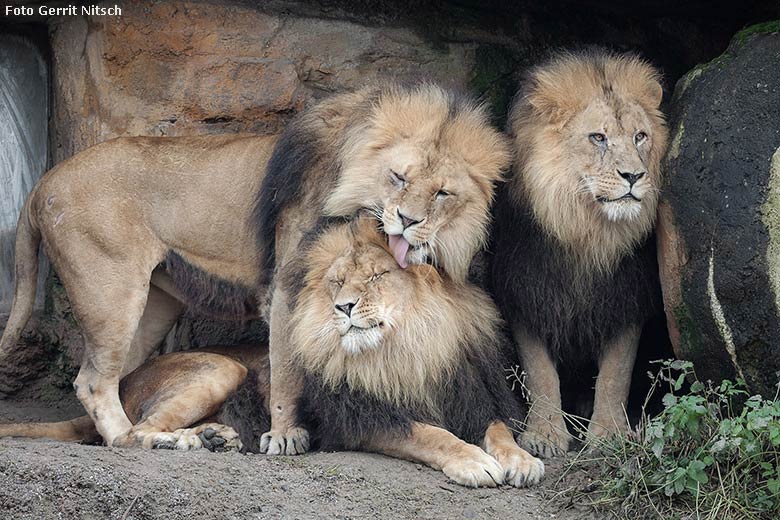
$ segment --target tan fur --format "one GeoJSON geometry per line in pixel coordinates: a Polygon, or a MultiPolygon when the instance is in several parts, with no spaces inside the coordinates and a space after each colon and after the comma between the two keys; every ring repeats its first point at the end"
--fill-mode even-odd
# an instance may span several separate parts
{"type": "MultiPolygon", "coordinates": [[[[292,321],[292,340],[294,360],[308,371],[316,373],[334,388],[343,383],[394,404],[421,407],[434,417],[441,415],[437,405],[429,400],[463,359],[463,346],[485,337],[497,337],[500,321],[497,309],[485,293],[470,285],[453,283],[429,265],[416,265],[404,270],[397,265],[373,219],[360,218],[352,223],[327,231],[308,252],[304,261],[307,273],[292,321]],[[338,308],[354,304],[348,314],[338,308]]],[[[518,446],[505,424],[498,421],[488,427],[484,440],[484,449],[467,443],[442,428],[415,422],[409,436],[383,435],[368,442],[364,449],[424,463],[441,470],[456,482],[468,486],[493,486],[506,482],[519,488],[539,482],[544,474],[544,465],[518,446]]]]}
{"type": "Polygon", "coordinates": [[[464,281],[472,258],[486,240],[490,206],[494,192],[494,186],[510,163],[510,151],[504,137],[490,126],[486,110],[479,106],[469,106],[454,115],[450,112],[451,94],[433,85],[424,85],[412,91],[397,88],[367,89],[359,93],[375,100],[361,121],[349,126],[338,157],[342,165],[342,174],[336,187],[327,199],[325,211],[330,215],[352,215],[362,207],[374,207],[388,235],[404,232],[398,212],[421,222],[403,233],[411,245],[423,247],[412,261],[422,262],[428,254],[455,280],[464,281]],[[393,171],[407,181],[402,188],[392,179],[393,171]],[[441,189],[449,195],[436,198],[441,189]]]}
{"type": "Polygon", "coordinates": [[[660,161],[666,148],[668,137],[663,116],[659,109],[662,93],[658,72],[647,63],[635,57],[610,55],[602,59],[604,74],[592,61],[573,55],[564,55],[549,65],[533,72],[523,98],[515,106],[510,115],[510,127],[515,146],[515,176],[510,182],[512,193],[529,201],[535,215],[542,227],[568,247],[585,273],[597,270],[609,271],[649,233],[654,225],[661,178],[660,161]],[[648,172],[636,185],[633,192],[641,194],[641,202],[599,203],[597,197],[616,198],[627,192],[627,182],[617,174],[616,169],[626,172],[648,172]],[[592,133],[606,134],[609,144],[603,159],[598,147],[587,137],[592,133]],[[635,146],[634,135],[641,131],[649,137],[639,146],[635,146]],[[609,205],[637,205],[630,208],[609,205]]]}
{"type": "MultiPolygon", "coordinates": [[[[34,300],[38,246],[41,241],[65,287],[86,341],[86,352],[75,384],[78,396],[104,438],[119,445],[132,438],[131,426],[118,398],[119,379],[137,367],[158,346],[185,306],[159,264],[170,250],[177,253],[188,262],[214,276],[252,288],[261,280],[258,249],[251,220],[252,210],[276,137],[209,136],[182,138],[122,138],[99,144],[74,156],[48,172],[29,195],[17,227],[15,300],[0,346],[0,363],[14,347],[31,313],[34,300]]],[[[303,232],[313,227],[327,201],[328,214],[353,213],[358,207],[401,209],[426,218],[409,236],[410,243],[421,246],[411,262],[423,261],[428,251],[456,280],[463,280],[473,253],[484,240],[493,186],[510,159],[506,142],[487,122],[484,110],[475,106],[454,115],[448,113],[447,94],[436,86],[428,85],[408,91],[395,87],[374,87],[324,100],[306,113],[298,124],[317,138],[316,151],[328,157],[303,179],[300,197],[283,210],[276,231],[276,266],[284,266],[295,258],[303,232]],[[410,169],[406,189],[391,189],[387,175],[389,167],[410,169]],[[441,187],[454,192],[444,201],[433,197],[441,187]],[[343,166],[333,179],[328,169],[335,163],[343,166]],[[361,171],[370,188],[363,191],[360,179],[361,171]]],[[[295,406],[300,389],[300,375],[288,364],[288,296],[286,287],[275,286],[270,299],[270,353],[273,372],[270,402],[273,426],[268,442],[268,454],[289,451],[285,446],[305,446],[304,433],[294,424],[295,406]]],[[[384,220],[386,229],[392,227],[395,213],[384,220]]],[[[264,301],[262,287],[257,301],[264,301]]]]}
{"type": "MultiPolygon", "coordinates": [[[[267,349],[256,346],[234,346],[230,347],[212,347],[186,352],[167,354],[146,362],[122,380],[120,396],[125,412],[135,426],[123,443],[147,448],[162,447],[188,450],[202,447],[202,442],[198,434],[210,427],[229,444],[237,445],[237,434],[232,428],[210,421],[219,412],[226,398],[245,380],[249,368],[257,371],[263,394],[267,395],[269,375],[267,349]]],[[[95,442],[101,440],[94,421],[86,415],[71,420],[53,423],[26,423],[0,424],[0,437],[46,438],[63,441],[82,442],[95,442]]]]}
{"type": "MultiPolygon", "coordinates": [[[[625,255],[630,254],[651,231],[654,226],[661,178],[660,163],[669,140],[664,118],[659,108],[663,94],[658,71],[642,60],[633,56],[597,53],[589,55],[564,54],[532,72],[520,98],[510,113],[510,127],[515,146],[514,176],[510,181],[510,191],[519,204],[529,204],[539,224],[565,247],[585,281],[590,274],[611,272],[625,255]],[[633,185],[626,177],[626,173],[641,174],[633,185]],[[630,193],[640,200],[618,199],[630,193]]],[[[513,330],[528,377],[528,384],[532,405],[521,443],[533,453],[545,457],[565,454],[570,439],[561,411],[560,383],[556,367],[543,343],[523,330],[513,330]]],[[[613,344],[604,346],[604,354],[600,360],[591,433],[603,436],[625,430],[627,425],[622,408],[627,400],[633,364],[639,339],[638,330],[629,330],[620,335],[613,344]]]]}
{"type": "MultiPolygon", "coordinates": [[[[402,234],[415,247],[406,258],[410,264],[424,263],[428,256],[456,282],[464,282],[473,255],[485,241],[494,186],[509,163],[511,154],[504,137],[490,126],[484,108],[470,106],[451,114],[450,95],[437,86],[427,84],[410,90],[391,85],[371,86],[325,100],[306,112],[298,123],[320,141],[325,159],[305,181],[300,201],[282,213],[276,235],[276,263],[279,270],[297,259],[298,246],[304,232],[315,224],[316,216],[309,211],[325,200],[324,212],[330,216],[351,216],[362,207],[372,210],[387,234],[402,234]],[[339,177],[333,186],[327,179],[326,169],[334,164],[340,165],[339,177]],[[398,211],[421,222],[403,230],[398,211]],[[393,172],[405,176],[406,183],[400,186],[393,178],[393,172]],[[444,189],[450,194],[437,199],[437,192],[444,189]]],[[[287,287],[277,283],[272,294],[269,314],[272,375],[271,402],[272,429],[261,441],[261,450],[269,454],[298,454],[297,447],[309,444],[305,434],[295,423],[295,408],[301,387],[301,374],[289,358],[289,351],[276,345],[285,344],[291,336],[289,310],[291,302],[287,287]]]]}
{"type": "Polygon", "coordinates": [[[378,398],[398,404],[426,404],[432,388],[449,376],[461,358],[461,345],[472,343],[481,337],[497,335],[499,319],[497,310],[485,293],[472,287],[452,283],[429,265],[410,266],[406,271],[397,266],[373,220],[360,218],[352,227],[344,226],[323,236],[308,254],[306,282],[293,317],[292,345],[298,360],[305,368],[322,374],[325,381],[335,386],[345,380],[351,387],[361,389],[378,398]],[[352,312],[352,324],[362,326],[379,325],[348,344],[339,331],[346,316],[334,310],[334,305],[352,301],[359,302],[352,312]],[[353,233],[363,239],[357,245],[353,243],[353,233]]]}
{"type": "Polygon", "coordinates": [[[0,346],[0,357],[11,351],[32,310],[39,241],[43,245],[67,292],[75,316],[85,337],[85,354],[75,385],[79,399],[95,422],[100,435],[111,443],[124,444],[132,426],[119,402],[118,387],[120,378],[135,369],[159,344],[184,308],[163,270],[157,268],[169,250],[174,251],[194,265],[222,279],[253,288],[259,279],[258,254],[249,217],[263,173],[275,141],[273,137],[216,136],[185,138],[123,138],[102,143],[75,156],[49,171],[32,191],[25,204],[17,228],[15,301],[0,346]]]}

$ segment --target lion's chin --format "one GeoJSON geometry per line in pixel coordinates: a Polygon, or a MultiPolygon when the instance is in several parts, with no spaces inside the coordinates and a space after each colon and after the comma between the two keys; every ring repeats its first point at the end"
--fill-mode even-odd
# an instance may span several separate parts
{"type": "Polygon", "coordinates": [[[632,221],[638,219],[642,212],[642,205],[640,201],[629,199],[622,199],[609,202],[601,203],[602,210],[608,219],[613,222],[628,221],[632,221]]]}
{"type": "Polygon", "coordinates": [[[344,350],[350,354],[355,355],[368,350],[373,350],[379,347],[383,338],[382,328],[378,326],[367,329],[362,329],[354,327],[350,328],[346,333],[341,336],[341,345],[344,350]]]}

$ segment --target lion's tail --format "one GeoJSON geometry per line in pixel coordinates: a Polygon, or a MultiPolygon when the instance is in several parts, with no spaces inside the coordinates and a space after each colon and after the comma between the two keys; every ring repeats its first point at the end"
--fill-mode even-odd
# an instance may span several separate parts
{"type": "Polygon", "coordinates": [[[67,421],[44,423],[18,423],[0,424],[0,437],[42,438],[60,441],[73,442],[94,442],[101,439],[92,420],[87,414],[67,421]]]}
{"type": "Polygon", "coordinates": [[[33,220],[31,208],[34,199],[35,189],[27,198],[18,220],[15,247],[15,290],[11,310],[0,343],[0,365],[4,365],[6,360],[15,347],[32,313],[35,299],[38,269],[38,252],[41,239],[41,234],[33,220]]]}

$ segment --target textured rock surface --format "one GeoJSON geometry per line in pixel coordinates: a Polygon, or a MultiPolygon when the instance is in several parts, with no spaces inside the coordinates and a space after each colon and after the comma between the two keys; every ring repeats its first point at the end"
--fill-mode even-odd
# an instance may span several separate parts
{"type": "Polygon", "coordinates": [[[353,88],[371,80],[424,76],[454,86],[465,87],[473,67],[476,44],[467,42],[434,46],[406,28],[372,28],[347,21],[297,17],[267,13],[251,7],[193,2],[135,2],[126,2],[122,17],[63,18],[52,23],[53,62],[56,80],[56,121],[57,161],[95,143],[121,135],[187,135],[231,132],[274,133],[307,103],[330,92],[353,88]]]}
{"type": "Polygon", "coordinates": [[[677,355],[694,361],[700,376],[715,379],[744,377],[752,390],[772,397],[780,373],[780,22],[750,28],[735,36],[725,54],[693,70],[677,83],[670,122],[672,141],[666,162],[667,184],[659,223],[659,252],[667,316],[677,355]]]}

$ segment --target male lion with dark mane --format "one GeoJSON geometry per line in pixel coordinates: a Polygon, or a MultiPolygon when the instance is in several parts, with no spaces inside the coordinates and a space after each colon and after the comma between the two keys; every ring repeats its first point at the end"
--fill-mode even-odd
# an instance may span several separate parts
{"type": "MultiPolygon", "coordinates": [[[[373,451],[422,463],[441,470],[455,482],[471,487],[507,484],[520,488],[540,482],[545,466],[518,446],[505,422],[519,415],[518,403],[505,381],[499,312],[488,296],[474,286],[453,282],[429,265],[416,265],[402,270],[374,219],[360,218],[352,222],[330,224],[319,237],[307,244],[295,270],[302,284],[296,307],[291,311],[293,361],[307,373],[298,411],[298,423],[310,427],[316,443],[327,449],[355,449],[373,451]]],[[[268,425],[268,358],[264,348],[214,347],[161,356],[149,361],[125,378],[120,386],[123,404],[139,430],[146,432],[146,447],[188,449],[241,444],[252,452],[260,450],[260,434],[268,425]],[[248,368],[260,377],[248,377],[248,368]]],[[[0,425],[0,436],[47,437],[62,440],[92,440],[97,433],[89,416],[58,423],[0,425]]]]}
{"type": "Polygon", "coordinates": [[[561,411],[559,369],[580,370],[584,363],[598,362],[594,409],[588,431],[601,437],[627,429],[625,409],[641,328],[658,306],[657,269],[650,235],[655,221],[660,179],[659,163],[667,146],[667,129],[659,108],[663,94],[657,70],[634,56],[594,51],[578,54],[563,53],[529,72],[510,114],[510,132],[514,142],[515,159],[511,178],[496,202],[491,282],[494,294],[516,340],[523,363],[532,404],[521,443],[536,455],[551,456],[567,451],[570,438],[561,411]]]}
{"type": "Polygon", "coordinates": [[[371,208],[380,218],[400,264],[436,263],[455,280],[464,280],[471,257],[484,241],[494,185],[509,162],[509,148],[503,137],[490,126],[484,109],[431,84],[411,88],[387,85],[334,96],[317,104],[298,116],[280,137],[225,136],[120,138],[91,147],[48,171],[28,197],[19,218],[16,242],[16,285],[13,305],[0,345],[0,364],[7,359],[31,314],[34,301],[38,250],[41,242],[63,284],[85,339],[85,354],[73,388],[105,442],[117,446],[147,445],[144,432],[135,429],[121,406],[118,383],[153,352],[187,306],[205,314],[241,319],[259,315],[269,297],[272,428],[264,438],[264,452],[296,454],[307,450],[307,432],[297,426],[295,407],[302,383],[301,374],[289,368],[288,287],[269,276],[297,257],[299,240],[325,215],[351,215],[358,208],[371,208]]]}

